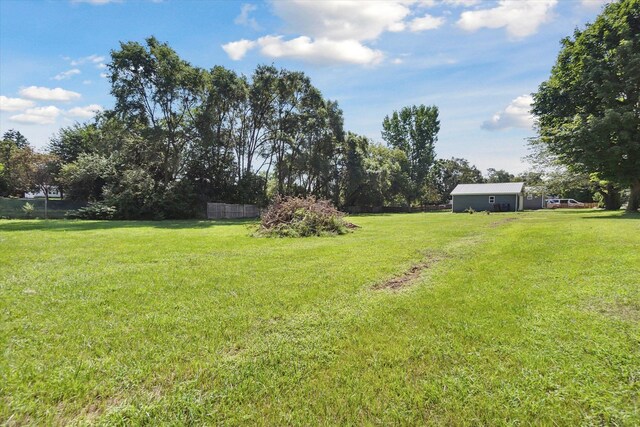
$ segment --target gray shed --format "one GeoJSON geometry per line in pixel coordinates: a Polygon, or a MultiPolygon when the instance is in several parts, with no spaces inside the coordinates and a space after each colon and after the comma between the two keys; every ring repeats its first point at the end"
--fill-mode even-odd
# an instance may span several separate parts
{"type": "Polygon", "coordinates": [[[524,182],[517,182],[515,183],[464,184],[459,184],[452,192],[452,212],[463,212],[469,208],[479,211],[490,211],[494,212],[521,211],[524,209],[524,182]]]}
{"type": "Polygon", "coordinates": [[[533,187],[525,187],[524,209],[533,210],[542,209],[546,207],[545,202],[545,194],[543,188],[539,187],[531,186],[533,187]]]}

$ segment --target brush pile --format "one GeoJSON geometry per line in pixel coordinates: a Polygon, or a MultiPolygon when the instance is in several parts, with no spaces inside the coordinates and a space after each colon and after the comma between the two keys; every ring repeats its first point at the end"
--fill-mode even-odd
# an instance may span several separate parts
{"type": "Polygon", "coordinates": [[[349,229],[358,227],[344,220],[344,214],[338,210],[327,200],[318,200],[313,197],[282,197],[278,196],[262,215],[259,229],[257,234],[261,236],[282,237],[301,237],[346,234],[349,229]]]}

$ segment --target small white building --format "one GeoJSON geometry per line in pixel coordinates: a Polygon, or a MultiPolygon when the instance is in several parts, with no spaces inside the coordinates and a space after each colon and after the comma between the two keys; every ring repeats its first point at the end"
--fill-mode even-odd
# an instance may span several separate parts
{"type": "MultiPolygon", "coordinates": [[[[29,192],[25,193],[24,198],[29,199],[41,198],[45,198],[45,194],[40,189],[39,191],[33,192],[29,192]]],[[[49,188],[49,198],[60,198],[61,196],[59,189],[57,186],[52,186],[50,187],[49,188]]]]}

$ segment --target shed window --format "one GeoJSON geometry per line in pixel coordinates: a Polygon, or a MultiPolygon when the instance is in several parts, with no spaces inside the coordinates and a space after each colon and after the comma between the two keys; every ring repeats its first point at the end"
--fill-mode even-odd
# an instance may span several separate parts
{"type": "Polygon", "coordinates": [[[533,195],[532,194],[528,194],[527,196],[527,200],[531,200],[533,199],[533,195]]]}
{"type": "Polygon", "coordinates": [[[489,203],[493,204],[494,202],[495,204],[495,196],[489,196],[489,203]]]}

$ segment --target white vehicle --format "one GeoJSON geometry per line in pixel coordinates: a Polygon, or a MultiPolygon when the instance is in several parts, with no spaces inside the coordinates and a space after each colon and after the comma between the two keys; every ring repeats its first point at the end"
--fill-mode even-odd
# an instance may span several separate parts
{"type": "Polygon", "coordinates": [[[577,208],[584,207],[584,203],[577,201],[574,199],[547,199],[547,208],[577,208]]]}

